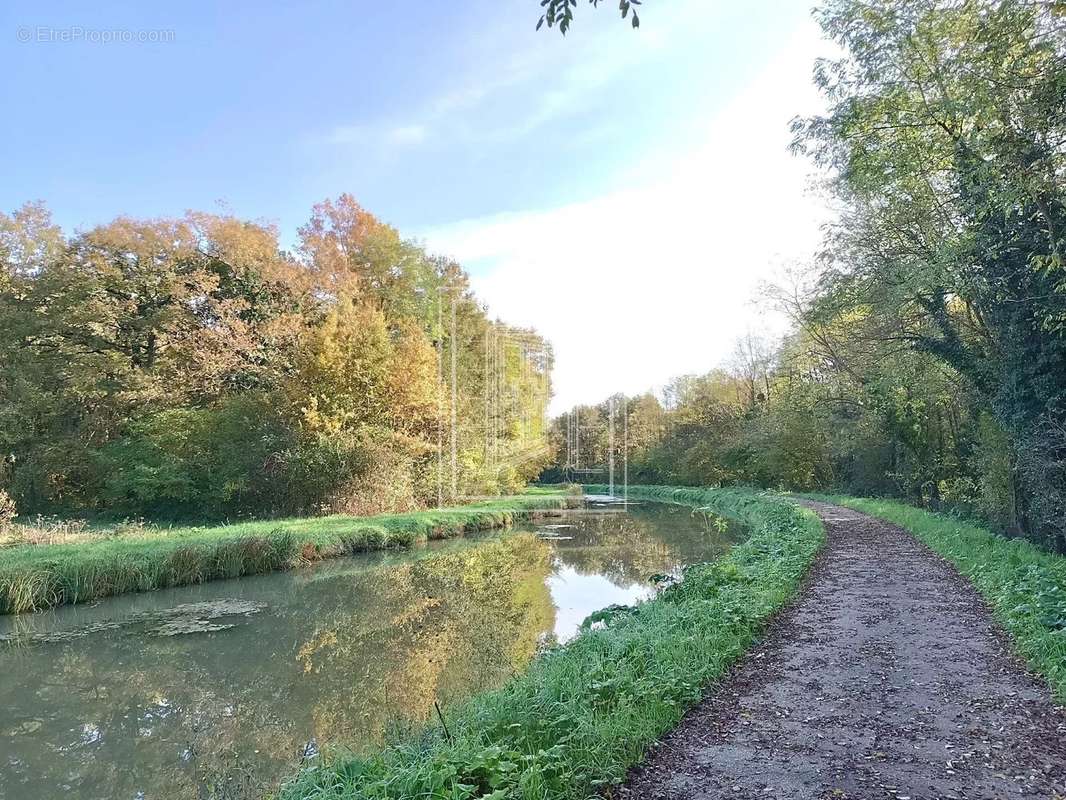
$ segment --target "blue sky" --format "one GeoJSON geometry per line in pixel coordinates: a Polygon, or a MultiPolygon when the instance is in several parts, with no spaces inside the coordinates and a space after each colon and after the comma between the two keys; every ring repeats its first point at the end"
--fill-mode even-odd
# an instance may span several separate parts
{"type": "Polygon", "coordinates": [[[534,29],[539,6],[532,0],[171,4],[121,3],[25,3],[8,1],[0,11],[2,96],[9,122],[0,131],[5,163],[0,209],[42,198],[67,230],[88,227],[123,213],[148,217],[224,207],[240,216],[274,222],[289,242],[313,203],[348,190],[380,217],[469,265],[483,298],[506,319],[539,326],[559,351],[558,405],[620,388],[633,391],[719,362],[743,327],[765,323],[733,312],[757,274],[810,252],[819,216],[803,185],[808,168],[786,154],[788,118],[814,108],[809,75],[820,41],[809,15],[809,0],[751,3],[710,0],[646,0],[639,32],[620,22],[610,4],[596,12],[582,6],[570,36],[534,29]],[[623,361],[605,352],[594,368],[581,360],[590,333],[655,345],[623,361]],[[163,42],[40,41],[78,27],[84,31],[169,31],[163,42]],[[700,336],[669,359],[655,356],[667,343],[700,336]],[[668,281],[656,294],[633,286],[651,274],[668,281]],[[690,301],[702,294],[729,303],[728,313],[690,301]],[[687,300],[671,299],[669,284],[690,286],[687,300]],[[641,331],[619,324],[639,311],[641,331]]]}

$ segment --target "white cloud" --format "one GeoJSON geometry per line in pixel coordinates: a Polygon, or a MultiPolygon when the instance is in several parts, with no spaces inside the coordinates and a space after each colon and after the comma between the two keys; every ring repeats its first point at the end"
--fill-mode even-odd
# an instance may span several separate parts
{"type": "Polygon", "coordinates": [[[427,138],[427,130],[425,126],[414,124],[410,125],[404,125],[395,127],[390,130],[388,135],[391,142],[400,145],[411,145],[420,143],[427,138]]]}
{"type": "Polygon", "coordinates": [[[327,143],[335,145],[356,145],[365,146],[382,145],[402,146],[419,144],[427,138],[429,132],[425,126],[417,124],[387,125],[376,124],[372,125],[341,125],[333,128],[321,139],[327,143]]]}
{"type": "Polygon", "coordinates": [[[733,101],[705,117],[706,137],[700,147],[666,160],[648,161],[636,174],[647,176],[637,185],[563,207],[463,221],[426,232],[427,245],[474,267],[474,287],[493,312],[511,323],[535,326],[556,345],[555,409],[601,399],[612,391],[638,392],[684,373],[708,370],[723,360],[742,333],[781,323],[759,315],[750,303],[755,288],[783,262],[809,258],[820,240],[819,226],[827,215],[821,204],[807,192],[809,164],[787,153],[789,118],[820,108],[810,77],[814,58],[827,50],[812,26],[804,29],[733,101]]]}
{"type": "Polygon", "coordinates": [[[624,71],[655,57],[671,40],[676,44],[681,36],[693,38],[710,28],[721,9],[707,6],[707,0],[676,0],[668,12],[657,18],[656,26],[649,26],[630,36],[613,13],[583,15],[579,41],[567,41],[553,32],[516,27],[514,13],[508,13],[469,43],[469,64],[449,67],[458,73],[448,90],[415,107],[410,114],[417,123],[396,125],[384,120],[339,125],[312,140],[340,146],[410,146],[425,142],[429,130],[470,144],[517,139],[584,106],[585,97],[618,78],[624,71]],[[518,91],[532,98],[515,117],[501,122],[492,104],[509,93],[518,91]],[[487,118],[470,119],[484,109],[490,113],[487,118]]]}

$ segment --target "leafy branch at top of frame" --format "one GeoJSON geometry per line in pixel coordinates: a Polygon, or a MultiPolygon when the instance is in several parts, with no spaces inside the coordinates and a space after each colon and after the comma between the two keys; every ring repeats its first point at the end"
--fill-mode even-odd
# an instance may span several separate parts
{"type": "MultiPolygon", "coordinates": [[[[549,28],[558,28],[561,34],[565,35],[573,22],[574,10],[579,0],[541,0],[540,5],[544,10],[536,26],[539,31],[544,24],[549,28]]],[[[640,22],[636,7],[641,4],[641,0],[619,0],[618,6],[622,19],[630,18],[632,28],[639,28],[640,22]]],[[[603,0],[587,0],[594,7],[598,7],[603,0]]]]}

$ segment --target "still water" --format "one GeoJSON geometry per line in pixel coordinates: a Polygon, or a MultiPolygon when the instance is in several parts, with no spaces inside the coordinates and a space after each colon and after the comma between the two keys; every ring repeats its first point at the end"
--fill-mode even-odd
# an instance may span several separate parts
{"type": "Polygon", "coordinates": [[[341,745],[358,752],[430,719],[436,701],[446,705],[499,685],[525,668],[540,648],[572,638],[587,615],[613,603],[631,604],[654,593],[648,577],[721,555],[741,531],[680,506],[632,504],[626,513],[613,506],[592,503],[565,516],[483,537],[427,545],[416,550],[324,562],[312,568],[109,599],[93,605],[0,619],[0,799],[14,800],[62,797],[76,800],[258,798],[304,762],[341,745]]]}

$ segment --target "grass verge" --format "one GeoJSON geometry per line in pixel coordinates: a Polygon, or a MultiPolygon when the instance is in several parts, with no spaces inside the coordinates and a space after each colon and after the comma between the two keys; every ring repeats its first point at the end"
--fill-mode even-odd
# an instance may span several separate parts
{"type": "Polygon", "coordinates": [[[0,549],[0,613],[19,613],[125,593],[144,591],[285,569],[320,559],[389,548],[405,548],[424,540],[448,538],[467,532],[502,527],[570,504],[573,500],[562,492],[535,491],[522,495],[451,508],[369,517],[336,516],[257,521],[225,526],[151,529],[134,536],[102,536],[92,541],[50,545],[29,545],[0,549]]]}
{"type": "Polygon", "coordinates": [[[1022,539],[1008,538],[953,516],[926,511],[896,501],[827,495],[818,499],[837,504],[889,521],[907,530],[954,566],[969,579],[989,604],[994,614],[1010,635],[1018,652],[1032,669],[1047,679],[1059,702],[1066,703],[1066,558],[1048,552],[1022,539]]]}
{"type": "Polygon", "coordinates": [[[371,758],[341,758],[304,771],[280,791],[286,800],[336,800],[421,798],[503,800],[508,799],[585,798],[623,779],[628,768],[700,698],[704,689],[749,647],[770,615],[792,597],[825,538],[821,524],[812,513],[769,495],[747,491],[630,487],[630,497],[706,507],[747,524],[752,534],[717,562],[689,567],[680,582],[660,592],[656,598],[610,618],[604,628],[587,631],[563,647],[547,652],[504,688],[472,699],[448,712],[444,726],[432,726],[410,740],[390,746],[371,758]]]}

